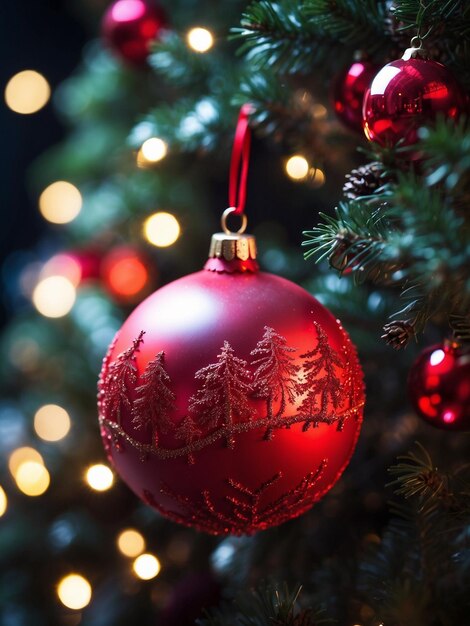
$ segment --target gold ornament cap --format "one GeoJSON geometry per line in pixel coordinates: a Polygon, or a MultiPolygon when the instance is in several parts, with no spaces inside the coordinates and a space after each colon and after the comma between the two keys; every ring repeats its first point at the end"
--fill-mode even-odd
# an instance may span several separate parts
{"type": "Polygon", "coordinates": [[[241,221],[241,225],[238,231],[231,231],[227,226],[227,217],[237,209],[232,207],[225,210],[222,216],[221,223],[224,232],[216,233],[212,235],[209,253],[209,260],[205,268],[217,271],[215,264],[209,262],[212,260],[219,260],[224,266],[224,271],[230,271],[226,263],[234,263],[233,271],[257,271],[258,267],[256,260],[257,256],[257,251],[256,240],[254,236],[249,234],[244,234],[247,224],[247,219],[245,214],[239,215],[241,221]]]}

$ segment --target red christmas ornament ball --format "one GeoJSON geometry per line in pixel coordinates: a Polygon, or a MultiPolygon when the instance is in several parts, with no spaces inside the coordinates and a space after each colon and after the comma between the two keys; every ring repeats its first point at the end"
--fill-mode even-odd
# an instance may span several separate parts
{"type": "Polygon", "coordinates": [[[363,133],[362,116],[362,111],[364,95],[379,68],[374,64],[367,61],[356,61],[346,68],[338,75],[334,81],[332,89],[332,94],[334,110],[338,118],[349,128],[360,133],[363,133]]]}
{"type": "Polygon", "coordinates": [[[450,431],[463,431],[470,430],[470,354],[451,344],[438,344],[424,350],[417,359],[410,370],[408,385],[410,399],[415,410],[426,422],[436,427],[450,431]]]}
{"type": "Polygon", "coordinates": [[[359,434],[364,400],[362,373],[353,345],[341,325],[324,306],[302,288],[282,278],[257,271],[256,261],[248,256],[248,244],[243,244],[242,258],[234,258],[230,248],[226,259],[210,258],[204,270],[187,276],[161,288],[139,305],[122,326],[104,361],[99,384],[99,410],[102,435],[108,455],[117,472],[138,496],[170,519],[212,534],[246,534],[273,526],[304,513],[334,485],[349,462],[359,434]]]}
{"type": "Polygon", "coordinates": [[[142,65],[146,62],[149,52],[149,44],[157,38],[166,26],[167,22],[163,9],[149,0],[116,0],[108,8],[104,15],[102,23],[102,31],[103,39],[112,50],[125,61],[138,65],[142,65]]]}
{"type": "Polygon", "coordinates": [[[387,64],[376,74],[364,96],[363,115],[364,132],[369,140],[384,146],[393,146],[401,139],[404,145],[414,144],[418,138],[417,132],[419,128],[431,124],[440,113],[450,119],[456,119],[465,108],[465,99],[462,89],[450,71],[443,65],[435,61],[411,57],[409,60],[400,59],[387,64]]]}

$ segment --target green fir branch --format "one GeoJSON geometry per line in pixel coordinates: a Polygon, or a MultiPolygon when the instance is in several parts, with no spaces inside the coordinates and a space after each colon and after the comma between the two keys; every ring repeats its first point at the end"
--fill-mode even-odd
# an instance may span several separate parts
{"type": "Polygon", "coordinates": [[[281,589],[274,585],[265,585],[259,588],[242,593],[232,602],[228,602],[207,612],[204,619],[197,620],[198,626],[264,626],[271,624],[278,626],[319,626],[333,623],[331,619],[326,618],[324,609],[302,609],[297,605],[301,589],[299,585],[292,593],[285,584],[281,589]]]}

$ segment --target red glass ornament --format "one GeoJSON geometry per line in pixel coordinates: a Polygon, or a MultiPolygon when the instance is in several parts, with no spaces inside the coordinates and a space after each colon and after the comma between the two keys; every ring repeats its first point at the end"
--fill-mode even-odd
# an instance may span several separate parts
{"type": "Polygon", "coordinates": [[[150,1],[144,0],[115,0],[105,12],[102,23],[102,34],[105,41],[113,51],[126,61],[140,66],[146,62],[149,52],[149,44],[159,36],[167,23],[166,17],[162,8],[150,1]]]}
{"type": "Polygon", "coordinates": [[[123,325],[104,360],[99,385],[99,407],[102,438],[114,468],[137,495],[170,519],[212,534],[245,534],[273,526],[304,513],[334,485],[349,462],[359,434],[364,400],[362,373],[353,345],[341,325],[322,304],[299,286],[272,274],[258,272],[255,262],[248,263],[250,243],[242,240],[240,258],[210,258],[203,270],[164,286],[140,304],[123,325]]]}
{"type": "Polygon", "coordinates": [[[150,272],[148,268],[150,264],[147,258],[139,251],[129,246],[119,246],[108,253],[103,260],[101,271],[102,278],[106,287],[117,299],[135,303],[137,300],[141,299],[143,294],[148,294],[151,281],[150,272]]]}
{"type": "Polygon", "coordinates": [[[411,401],[416,412],[431,425],[450,431],[461,431],[470,430],[470,352],[464,352],[456,346],[444,343],[433,346],[423,351],[411,368],[408,382],[409,394],[411,401]]]}
{"type": "Polygon", "coordinates": [[[450,71],[443,65],[435,61],[416,58],[396,60],[386,65],[377,73],[364,97],[363,116],[364,131],[368,139],[384,146],[393,146],[401,139],[404,146],[416,143],[418,128],[431,124],[440,113],[450,119],[456,119],[465,108],[465,99],[462,89],[450,71]]]}
{"type": "Polygon", "coordinates": [[[362,119],[362,111],[364,95],[370,85],[372,80],[379,69],[376,65],[366,61],[355,61],[354,63],[343,70],[336,78],[333,83],[332,92],[334,110],[338,118],[349,128],[362,134],[363,130],[362,119]]]}

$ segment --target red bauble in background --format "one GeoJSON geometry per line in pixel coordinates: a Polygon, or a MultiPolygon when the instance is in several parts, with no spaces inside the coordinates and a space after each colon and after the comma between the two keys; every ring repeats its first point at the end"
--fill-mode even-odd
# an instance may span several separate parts
{"type": "Polygon", "coordinates": [[[367,61],[362,61],[358,60],[343,70],[335,79],[332,86],[332,94],[334,110],[338,118],[349,128],[362,134],[363,130],[362,117],[362,111],[364,96],[366,91],[371,83],[373,78],[379,69],[376,65],[367,61]]]}
{"type": "Polygon", "coordinates": [[[419,128],[433,123],[439,114],[451,119],[456,119],[465,109],[465,97],[459,84],[450,71],[443,65],[435,61],[417,58],[402,58],[386,65],[377,73],[364,97],[363,114],[364,131],[368,139],[383,146],[395,146],[400,139],[405,146],[415,143],[418,137],[417,132],[419,128]]]}
{"type": "Polygon", "coordinates": [[[137,495],[172,520],[214,534],[245,534],[273,526],[304,513],[334,485],[350,460],[360,431],[364,398],[362,371],[353,345],[338,320],[306,291],[288,280],[256,270],[254,239],[246,235],[214,235],[211,257],[203,270],[162,287],[138,306],[121,328],[104,361],[99,384],[99,411],[103,439],[110,459],[119,474],[137,495]]]}
{"type": "Polygon", "coordinates": [[[164,12],[160,7],[150,0],[117,0],[109,6],[104,15],[102,23],[102,34],[105,41],[116,54],[126,61],[138,65],[144,64],[148,56],[150,43],[159,37],[167,22],[164,12]]]}
{"type": "Polygon", "coordinates": [[[107,290],[119,301],[134,303],[142,299],[143,295],[147,295],[150,291],[149,287],[152,283],[152,278],[150,269],[150,263],[146,256],[141,252],[130,246],[118,246],[107,253],[103,260],[101,268],[101,274],[103,282],[107,290]]]}
{"type": "Polygon", "coordinates": [[[470,430],[470,352],[464,352],[459,348],[451,344],[444,343],[433,346],[423,351],[413,365],[410,371],[408,385],[410,398],[416,412],[431,425],[450,431],[461,431],[470,430]]]}

